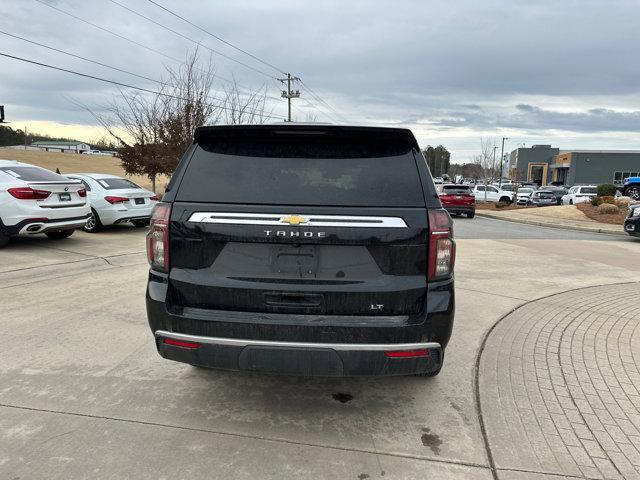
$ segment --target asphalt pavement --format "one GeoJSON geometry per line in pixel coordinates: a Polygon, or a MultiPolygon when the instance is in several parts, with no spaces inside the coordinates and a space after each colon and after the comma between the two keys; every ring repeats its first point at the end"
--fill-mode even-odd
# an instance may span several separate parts
{"type": "Polygon", "coordinates": [[[473,220],[465,217],[454,217],[455,234],[456,238],[467,239],[530,239],[587,240],[610,241],[628,241],[633,242],[637,240],[629,236],[593,233],[530,225],[476,216],[473,220]]]}
{"type": "MultiPolygon", "coordinates": [[[[494,354],[500,328],[523,320],[510,317],[532,302],[573,289],[608,284],[640,282],[640,242],[617,236],[575,233],[477,218],[456,220],[458,255],[456,266],[456,323],[442,373],[437,378],[308,378],[201,370],[159,358],[146,320],[144,294],[147,271],[143,230],[123,227],[92,235],[81,232],[64,241],[54,242],[42,237],[13,242],[0,252],[0,301],[4,314],[0,321],[3,346],[0,350],[0,478],[48,479],[105,478],[226,478],[403,479],[407,478],[478,479],[562,478],[549,465],[528,461],[524,445],[520,452],[521,463],[496,463],[502,442],[515,445],[484,421],[476,378],[476,364],[484,368],[484,355],[494,354]]],[[[504,388],[503,382],[480,384],[490,400],[493,386],[504,388]]],[[[509,369],[515,360],[510,360],[501,367],[509,369]]]]}

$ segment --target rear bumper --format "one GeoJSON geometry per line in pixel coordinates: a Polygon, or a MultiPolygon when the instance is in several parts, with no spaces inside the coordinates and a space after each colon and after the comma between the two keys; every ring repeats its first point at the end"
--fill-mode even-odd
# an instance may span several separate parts
{"type": "Polygon", "coordinates": [[[403,344],[337,344],[263,341],[195,336],[156,330],[156,346],[161,356],[168,359],[205,367],[224,369],[316,376],[402,375],[417,374],[437,371],[441,367],[443,355],[441,346],[434,342],[403,344]],[[172,340],[187,342],[184,346],[167,343],[172,340]]]}
{"type": "Polygon", "coordinates": [[[148,320],[159,354],[165,358],[190,364],[214,368],[328,376],[377,375],[405,375],[437,371],[442,364],[444,350],[451,336],[454,317],[454,279],[429,283],[423,312],[415,315],[395,316],[370,316],[283,314],[168,307],[171,303],[166,274],[150,272],[146,299],[148,320]],[[388,357],[386,351],[427,349],[428,355],[402,358],[388,357]],[[187,348],[165,343],[166,338],[202,344],[197,348],[187,348]]]}
{"type": "Polygon", "coordinates": [[[461,214],[471,213],[475,212],[475,205],[443,205],[443,208],[447,210],[450,213],[454,214],[463,213],[461,214]]]}
{"type": "Polygon", "coordinates": [[[97,210],[100,220],[103,225],[109,225],[125,223],[134,220],[146,220],[150,219],[153,205],[149,205],[148,207],[142,208],[131,208],[123,207],[120,209],[112,207],[97,210]]]}
{"type": "Polygon", "coordinates": [[[77,217],[53,219],[42,220],[36,219],[26,219],[21,221],[14,225],[4,226],[0,225],[3,233],[8,236],[19,235],[32,235],[55,231],[66,230],[84,227],[89,214],[86,215],[77,217]]]}

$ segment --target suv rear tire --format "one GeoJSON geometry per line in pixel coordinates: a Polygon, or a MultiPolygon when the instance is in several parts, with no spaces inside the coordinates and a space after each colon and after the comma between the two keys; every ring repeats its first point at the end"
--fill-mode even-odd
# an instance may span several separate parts
{"type": "Polygon", "coordinates": [[[74,233],[74,229],[67,229],[69,230],[54,231],[50,232],[46,232],[45,235],[51,239],[58,240],[64,239],[69,237],[74,233]]]}
{"type": "Polygon", "coordinates": [[[475,212],[468,212],[467,215],[468,218],[470,219],[474,218],[475,214],[475,212]]]}
{"type": "Polygon", "coordinates": [[[501,202],[508,203],[508,204],[512,203],[512,199],[506,196],[504,196],[500,198],[499,202],[501,202]]]}

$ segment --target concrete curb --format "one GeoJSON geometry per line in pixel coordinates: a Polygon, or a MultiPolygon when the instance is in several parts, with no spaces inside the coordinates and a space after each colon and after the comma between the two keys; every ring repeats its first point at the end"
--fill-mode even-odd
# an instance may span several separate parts
{"type": "Polygon", "coordinates": [[[526,219],[516,219],[491,213],[486,213],[480,210],[476,210],[476,215],[488,218],[524,224],[553,228],[586,232],[593,233],[597,233],[613,235],[628,235],[622,230],[622,226],[620,227],[620,231],[611,231],[597,227],[577,226],[547,223],[543,222],[526,219]]]}

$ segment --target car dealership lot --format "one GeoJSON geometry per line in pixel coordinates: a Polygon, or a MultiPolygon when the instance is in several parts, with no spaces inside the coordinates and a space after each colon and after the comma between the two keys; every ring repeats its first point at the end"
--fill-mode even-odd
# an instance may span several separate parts
{"type": "MultiPolygon", "coordinates": [[[[443,372],[438,378],[317,379],[202,370],[164,360],[157,355],[144,310],[144,293],[147,270],[143,230],[126,227],[114,228],[93,236],[80,231],[60,243],[37,237],[13,242],[0,253],[0,299],[4,311],[0,325],[4,341],[0,354],[0,478],[198,478],[202,477],[259,478],[492,478],[492,472],[476,404],[475,362],[486,333],[496,321],[522,304],[544,296],[585,286],[640,281],[640,264],[631,260],[640,253],[640,242],[625,237],[552,230],[485,219],[455,220],[458,239],[456,325],[443,372]]],[[[513,467],[498,471],[499,478],[526,478],[513,467]]],[[[527,471],[551,473],[531,461],[527,471]]]]}

